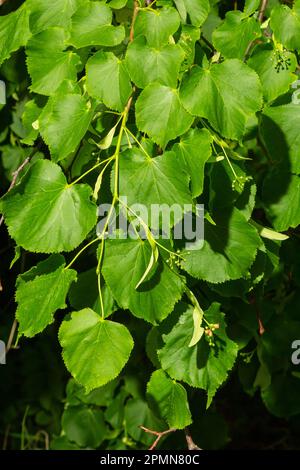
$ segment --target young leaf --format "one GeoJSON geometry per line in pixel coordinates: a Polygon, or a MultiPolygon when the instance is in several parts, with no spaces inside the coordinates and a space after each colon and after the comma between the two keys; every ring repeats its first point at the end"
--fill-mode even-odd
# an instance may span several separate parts
{"type": "Polygon", "coordinates": [[[163,370],[157,370],[152,375],[147,385],[147,398],[151,408],[155,414],[162,417],[167,423],[170,428],[179,429],[183,429],[192,422],[186,391],[184,387],[168,377],[163,370]]]}
{"type": "Polygon", "coordinates": [[[109,108],[122,112],[131,94],[132,90],[128,73],[122,61],[116,57],[113,53],[100,51],[88,60],[86,67],[87,79],[86,84],[88,93],[93,97],[101,101],[109,108]]]}
{"type": "Polygon", "coordinates": [[[170,140],[174,139],[188,130],[194,119],[183,107],[178,94],[178,90],[167,87],[157,83],[152,83],[145,88],[140,95],[136,103],[136,121],[138,129],[146,133],[158,144],[164,148],[170,140]]]}
{"type": "Polygon", "coordinates": [[[37,265],[37,273],[30,271],[19,276],[17,283],[16,298],[18,305],[16,313],[16,317],[19,323],[19,336],[23,335],[28,337],[32,337],[44,330],[48,324],[52,323],[54,319],[54,313],[58,310],[66,307],[65,301],[70,285],[76,278],[76,271],[69,269],[64,269],[65,264],[64,259],[61,255],[53,255],[47,260],[43,262],[43,274],[39,274],[39,268],[37,265]]]}
{"type": "Polygon", "coordinates": [[[73,312],[69,318],[63,321],[59,331],[59,340],[63,350],[63,358],[68,369],[73,376],[79,383],[83,385],[88,392],[95,388],[100,387],[118,376],[128,360],[133,346],[133,341],[131,335],[128,330],[124,325],[106,320],[101,319],[99,315],[89,308],[77,312],[73,312]]]}
{"type": "Polygon", "coordinates": [[[3,197],[0,201],[0,209],[4,216],[10,234],[17,244],[28,250],[35,252],[47,253],[63,251],[71,251],[79,245],[96,223],[96,206],[90,201],[91,189],[88,185],[80,185],[68,186],[64,174],[59,166],[47,160],[37,160],[32,166],[18,185],[3,197]]]}
{"type": "Polygon", "coordinates": [[[209,69],[203,69],[198,66],[193,67],[190,73],[184,80],[180,89],[180,97],[183,104],[188,111],[193,114],[202,117],[207,118],[216,130],[229,139],[240,139],[244,133],[247,118],[252,115],[262,107],[262,95],[260,82],[256,73],[246,65],[236,59],[230,59],[218,64],[213,64],[209,69]]]}

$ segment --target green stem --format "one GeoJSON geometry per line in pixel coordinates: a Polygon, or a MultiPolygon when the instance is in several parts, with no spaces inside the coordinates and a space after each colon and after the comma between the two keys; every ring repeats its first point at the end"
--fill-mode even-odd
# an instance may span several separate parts
{"type": "Polygon", "coordinates": [[[104,237],[114,210],[115,205],[118,200],[119,173],[119,157],[123,135],[126,128],[126,124],[130,107],[132,100],[131,96],[122,115],[121,127],[119,133],[115,152],[112,158],[116,159],[115,160],[114,187],[112,203],[104,226],[101,234],[99,238],[101,239],[101,244],[98,263],[97,264],[96,272],[98,284],[99,298],[100,298],[101,314],[102,319],[104,319],[104,310],[103,299],[101,289],[101,267],[104,251],[105,238],[104,237]]]}
{"type": "Polygon", "coordinates": [[[82,253],[84,251],[90,246],[94,243],[100,239],[97,237],[85,245],[74,257],[68,265],[64,268],[65,270],[70,268],[76,260],[82,253]]]}
{"type": "Polygon", "coordinates": [[[109,162],[114,159],[114,155],[110,157],[100,162],[99,162],[85,172],[81,175],[75,180],[66,186],[70,187],[72,186],[81,180],[88,174],[100,166],[108,162],[109,162]]]}

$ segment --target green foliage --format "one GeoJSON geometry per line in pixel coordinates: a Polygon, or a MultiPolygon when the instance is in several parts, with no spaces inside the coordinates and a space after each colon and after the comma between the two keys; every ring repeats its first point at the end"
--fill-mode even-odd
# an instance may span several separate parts
{"type": "MultiPolygon", "coordinates": [[[[126,0],[12,0],[0,8],[0,76],[6,87],[6,100],[0,106],[1,196],[0,211],[3,216],[3,266],[11,269],[6,281],[1,269],[1,286],[5,298],[3,339],[13,336],[16,324],[19,351],[8,351],[7,371],[12,353],[19,354],[16,369],[29,364],[16,406],[5,401],[5,411],[0,419],[5,437],[12,429],[12,447],[40,448],[43,432],[50,436],[51,449],[142,449],[151,445],[155,437],[140,426],[156,432],[191,428],[201,448],[225,447],[231,434],[219,408],[228,416],[236,404],[227,387],[258,401],[265,413],[289,419],[299,417],[299,369],[291,362],[292,342],[300,338],[299,304],[300,146],[299,130],[300,112],[298,87],[300,43],[300,2],[270,2],[262,12],[260,0],[238,1],[231,12],[229,2],[214,0],[159,0],[155,2],[126,0]],[[185,233],[178,241],[175,227],[188,215],[195,221],[199,205],[204,204],[204,240],[190,246],[185,233]],[[130,237],[117,225],[125,215],[130,226],[130,237]],[[103,220],[96,205],[111,204],[103,220]],[[16,321],[9,335],[9,314],[14,308],[16,321]],[[23,435],[18,443],[21,421],[23,435]]],[[[183,433],[174,433],[157,445],[184,448],[183,433]]],[[[0,385],[4,397],[15,396],[8,371],[0,385]]]]}

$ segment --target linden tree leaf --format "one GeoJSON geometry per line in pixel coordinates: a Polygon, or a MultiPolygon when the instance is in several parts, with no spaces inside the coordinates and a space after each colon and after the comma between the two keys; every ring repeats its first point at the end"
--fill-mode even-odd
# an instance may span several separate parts
{"type": "Polygon", "coordinates": [[[214,226],[205,219],[205,237],[203,245],[201,249],[188,251],[184,252],[184,259],[181,264],[184,269],[194,277],[213,283],[218,283],[241,278],[245,275],[252,264],[255,258],[257,250],[260,244],[260,238],[255,228],[247,222],[246,218],[235,208],[225,208],[221,211],[217,211],[213,214],[214,226]]]}
{"type": "Polygon", "coordinates": [[[64,79],[67,79],[76,81],[77,77],[77,73],[76,66],[80,63],[80,59],[78,55],[71,51],[63,52],[65,48],[65,40],[66,38],[65,31],[61,28],[56,27],[45,30],[31,38],[28,43],[26,49],[28,70],[32,80],[30,89],[35,92],[45,95],[51,95],[57,90],[64,79]]]}
{"type": "Polygon", "coordinates": [[[204,167],[211,154],[211,148],[212,138],[209,132],[205,129],[191,129],[186,135],[182,137],[179,143],[174,145],[173,149],[177,155],[181,158],[191,179],[191,185],[193,198],[202,194],[204,178],[204,167]]]}
{"type": "Polygon", "coordinates": [[[70,26],[70,19],[83,0],[26,0],[27,7],[30,12],[30,29],[35,34],[53,26],[59,26],[67,28],[70,26]]]}
{"type": "Polygon", "coordinates": [[[146,132],[156,143],[164,148],[170,140],[174,139],[188,130],[194,119],[184,108],[179,97],[178,90],[156,83],[151,83],[141,93],[136,103],[136,120],[137,126],[142,132],[146,132]]]}
{"type": "Polygon", "coordinates": [[[142,35],[146,37],[148,45],[152,47],[159,48],[168,43],[169,37],[177,31],[180,25],[180,18],[176,9],[171,7],[164,7],[160,9],[142,10],[138,13],[135,23],[134,30],[135,37],[142,35]]]}
{"type": "Polygon", "coordinates": [[[75,150],[86,133],[91,121],[93,114],[93,106],[89,100],[79,94],[70,92],[64,92],[60,89],[56,94],[50,97],[38,120],[40,133],[50,150],[52,159],[56,162],[62,160],[75,150]]]}
{"type": "Polygon", "coordinates": [[[156,205],[160,205],[161,212],[165,221],[170,218],[170,226],[179,221],[183,216],[185,204],[192,205],[192,199],[189,187],[189,179],[188,174],[183,171],[179,172],[179,170],[183,165],[180,160],[174,152],[166,152],[159,156],[152,158],[146,155],[140,149],[134,148],[123,152],[120,161],[120,183],[119,187],[120,195],[127,198],[127,205],[132,206],[137,203],[143,205],[148,209],[147,214],[141,213],[140,216],[151,227],[158,228],[160,225],[159,219],[155,217],[156,213],[156,205]],[[177,205],[182,210],[172,212],[173,205],[177,205]]]}
{"type": "Polygon", "coordinates": [[[0,65],[9,57],[11,53],[17,50],[22,46],[26,45],[27,42],[31,35],[29,27],[29,14],[28,10],[24,4],[17,10],[9,14],[4,16],[0,16],[0,65]]]}
{"type": "Polygon", "coordinates": [[[183,81],[180,91],[180,97],[183,104],[188,111],[193,114],[202,117],[207,118],[214,128],[224,136],[230,139],[240,139],[244,132],[247,119],[261,108],[262,104],[262,98],[261,85],[257,74],[249,67],[236,59],[230,59],[218,64],[213,64],[209,68],[205,69],[195,66],[183,81]]]}
{"type": "Polygon", "coordinates": [[[68,185],[65,177],[60,167],[49,160],[39,160],[34,163],[18,185],[16,186],[0,200],[0,210],[3,214],[10,234],[17,244],[28,250],[35,252],[47,253],[63,251],[71,251],[81,243],[96,223],[96,206],[90,199],[92,192],[91,188],[85,184],[68,185]]]}
{"type": "Polygon", "coordinates": [[[183,23],[186,23],[188,13],[190,20],[193,25],[198,27],[202,25],[207,18],[210,10],[210,4],[209,0],[173,0],[179,13],[183,23]]]}
{"type": "Polygon", "coordinates": [[[54,313],[58,310],[66,307],[65,301],[70,285],[76,278],[76,271],[64,268],[65,264],[64,259],[61,255],[53,255],[45,261],[44,260],[41,275],[39,265],[35,271],[30,271],[19,276],[17,281],[16,300],[18,304],[16,313],[16,317],[19,323],[19,336],[23,335],[27,337],[32,337],[45,329],[47,325],[53,322],[54,318],[54,313]]]}
{"type": "Polygon", "coordinates": [[[103,411],[99,409],[93,409],[87,406],[68,406],[64,411],[62,418],[62,429],[70,441],[76,442],[79,446],[97,448],[102,443],[105,438],[107,433],[107,429],[104,418],[103,411]]]}
{"type": "Polygon", "coordinates": [[[187,306],[183,312],[179,317],[177,322],[165,331],[163,323],[159,328],[162,333],[163,346],[158,351],[158,356],[162,367],[173,379],[183,381],[194,387],[200,388],[206,390],[208,396],[207,407],[210,405],[211,401],[220,385],[226,380],[228,373],[232,368],[235,362],[238,351],[238,345],[231,340],[227,335],[224,314],[220,312],[220,304],[214,302],[205,313],[205,318],[211,324],[217,325],[217,327],[213,332],[213,345],[209,345],[206,333],[194,347],[189,347],[190,339],[193,333],[194,326],[193,321],[193,307],[187,306]]]}
{"type": "Polygon", "coordinates": [[[121,308],[130,310],[136,317],[141,318],[151,323],[155,324],[167,317],[172,310],[176,302],[181,298],[184,288],[184,284],[181,278],[173,271],[168,266],[161,257],[159,259],[156,268],[150,279],[145,281],[136,290],[136,285],[142,277],[147,268],[151,254],[151,248],[148,242],[140,239],[128,239],[107,239],[105,245],[105,252],[102,271],[105,281],[111,290],[115,299],[121,308]],[[118,266],[117,270],[114,268],[118,266]]]}
{"type": "Polygon", "coordinates": [[[286,170],[300,175],[300,137],[298,127],[300,120],[300,107],[296,104],[290,103],[290,104],[273,107],[266,107],[263,113],[261,123],[260,132],[271,159],[285,166],[286,170]]]}
{"type": "Polygon", "coordinates": [[[213,33],[212,37],[215,48],[226,58],[234,58],[243,59],[248,47],[251,42],[261,35],[260,26],[255,18],[246,16],[246,15],[238,10],[228,12],[224,21],[213,33]]]}
{"type": "Polygon", "coordinates": [[[132,90],[129,76],[123,62],[110,52],[104,52],[100,51],[88,60],[86,67],[87,79],[86,84],[88,93],[93,97],[101,101],[109,108],[122,112],[131,94],[132,90]]]}
{"type": "Polygon", "coordinates": [[[29,145],[33,145],[35,140],[38,136],[38,129],[36,126],[36,122],[40,115],[42,110],[34,100],[30,100],[25,104],[24,111],[22,115],[22,122],[24,130],[26,134],[22,139],[22,143],[29,145]]]}
{"type": "Polygon", "coordinates": [[[276,40],[284,46],[289,49],[300,49],[300,0],[295,0],[293,8],[288,7],[290,6],[280,4],[274,7],[272,11],[270,21],[270,25],[273,31],[276,40]]]}
{"type": "Polygon", "coordinates": [[[184,57],[184,52],[178,45],[170,44],[157,48],[151,47],[146,43],[145,38],[139,37],[130,44],[126,53],[126,64],[131,80],[140,88],[144,88],[152,82],[157,82],[163,85],[172,87],[176,87],[181,63],[184,57]],[[143,67],[141,67],[141,63],[143,63],[143,67]]]}
{"type": "Polygon", "coordinates": [[[293,73],[296,69],[297,65],[297,61],[295,56],[293,53],[286,51],[279,53],[269,45],[258,45],[255,49],[248,61],[247,64],[256,71],[260,78],[262,84],[264,97],[266,101],[272,101],[289,90],[291,85],[298,77],[293,73]],[[279,69],[279,60],[283,60],[282,68],[279,69]]]}
{"type": "Polygon", "coordinates": [[[168,377],[163,370],[157,370],[152,374],[147,386],[147,398],[151,408],[155,414],[164,418],[170,428],[179,429],[183,429],[192,422],[186,391],[184,387],[168,377]]]}
{"type": "Polygon", "coordinates": [[[259,7],[261,2],[260,0],[246,0],[245,2],[244,13],[249,16],[255,12],[259,7]]]}
{"type": "Polygon", "coordinates": [[[125,31],[123,26],[111,26],[112,16],[112,12],[108,5],[103,2],[95,1],[85,1],[78,9],[72,17],[71,32],[70,30],[71,36],[69,40],[70,44],[77,48],[80,48],[92,45],[95,46],[115,46],[121,43],[125,37],[125,31]]]}
{"type": "Polygon", "coordinates": [[[104,385],[118,376],[128,360],[133,346],[133,340],[129,331],[124,325],[107,320],[103,320],[99,315],[89,308],[74,312],[69,317],[62,322],[59,332],[59,340],[63,350],[62,355],[67,368],[76,380],[85,387],[87,392],[104,385]]]}

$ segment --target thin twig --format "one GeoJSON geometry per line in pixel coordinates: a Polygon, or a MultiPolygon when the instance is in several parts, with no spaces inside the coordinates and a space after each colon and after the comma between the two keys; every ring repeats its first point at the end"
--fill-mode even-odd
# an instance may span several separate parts
{"type": "Polygon", "coordinates": [[[13,322],[10,332],[9,337],[6,348],[6,353],[8,353],[12,346],[13,341],[15,333],[17,326],[17,322],[16,318],[13,322]]]}
{"type": "Polygon", "coordinates": [[[189,450],[195,451],[196,450],[203,450],[195,444],[193,440],[191,435],[190,430],[187,426],[184,430],[187,443],[188,449],[189,450]]]}
{"type": "Polygon", "coordinates": [[[155,440],[151,446],[150,445],[149,450],[154,450],[162,437],[169,434],[170,433],[177,431],[178,430],[174,428],[168,429],[169,430],[158,432],[160,431],[151,430],[143,426],[140,426],[141,429],[147,433],[157,436],[155,440]]]}
{"type": "Polygon", "coordinates": [[[135,0],[134,5],[133,15],[130,29],[130,33],[129,38],[131,43],[132,42],[134,38],[134,27],[136,18],[138,13],[139,7],[137,0],[135,0]]]}
{"type": "Polygon", "coordinates": [[[264,18],[266,7],[267,9],[268,0],[262,0],[260,9],[258,17],[259,22],[262,23],[264,18]]]}
{"type": "MultiPolygon", "coordinates": [[[[37,147],[33,149],[29,156],[25,159],[22,163],[12,174],[12,180],[6,194],[14,187],[17,181],[18,177],[20,173],[24,168],[30,161],[35,154],[36,154],[40,147],[40,145],[37,145],[37,147]]],[[[0,221],[0,228],[4,220],[4,218],[5,217],[1,216],[0,221]]]]}

